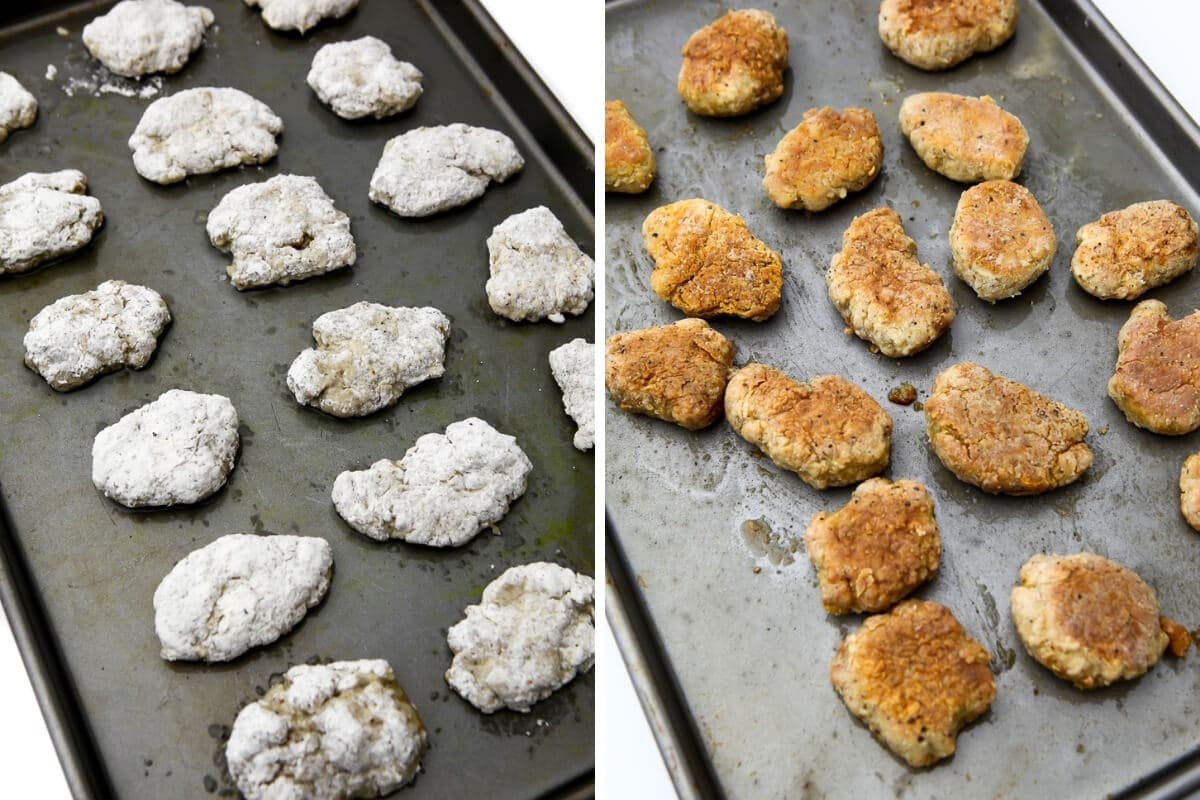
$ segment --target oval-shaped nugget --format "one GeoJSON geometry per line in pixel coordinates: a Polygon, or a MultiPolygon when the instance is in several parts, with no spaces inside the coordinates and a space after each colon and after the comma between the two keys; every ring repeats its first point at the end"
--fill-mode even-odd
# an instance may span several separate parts
{"type": "Polygon", "coordinates": [[[899,120],[902,133],[907,137],[918,155],[931,169],[953,180],[969,183],[998,179],[1011,180],[1019,174],[1029,140],[1026,130],[1017,117],[1001,108],[988,95],[977,98],[942,92],[928,92],[908,96],[901,105],[899,120]]]}
{"type": "Polygon", "coordinates": [[[981,299],[991,302],[1016,296],[1049,269],[1056,252],[1056,241],[1053,227],[1031,192],[1021,185],[1005,180],[991,180],[968,188],[960,197],[949,237],[955,272],[981,299]]]}
{"type": "Polygon", "coordinates": [[[1012,617],[1023,645],[1034,659],[1081,690],[1096,688],[1141,675],[1157,662],[1169,643],[1163,624],[1171,622],[1160,617],[1158,602],[1153,590],[1133,571],[1098,555],[1086,552],[1068,556],[1035,554],[1020,568],[1020,583],[1011,593],[1012,617]]]}
{"type": "Polygon", "coordinates": [[[1190,526],[1200,532],[1200,453],[1195,453],[1187,458],[1182,466],[1179,482],[1181,512],[1190,526]]]}
{"type": "Polygon", "coordinates": [[[1096,221],[1080,228],[1076,236],[1076,249],[1072,259],[1072,273],[1080,287],[1097,298],[1132,300],[1153,288],[1170,282],[1194,268],[1200,255],[1197,223],[1184,208],[1170,201],[1160,200],[1139,203],[1103,215],[1096,221]]]}
{"type": "Polygon", "coordinates": [[[683,61],[676,88],[691,111],[699,115],[722,117],[742,115],[778,99],[783,91],[783,74],[788,64],[788,44],[786,32],[769,12],[751,9],[731,11],[692,34],[682,49],[683,61]]]}
{"type": "Polygon", "coordinates": [[[1018,13],[1016,0],[882,0],[878,20],[879,35],[886,47],[904,61],[919,68],[932,71],[950,68],[974,55],[995,49],[1012,37],[1016,29],[1018,13]]]}
{"type": "Polygon", "coordinates": [[[644,192],[653,182],[656,171],[655,158],[645,130],[638,124],[625,104],[619,100],[610,100],[605,103],[605,191],[610,192],[636,194],[644,192]]]}
{"type": "Polygon", "coordinates": [[[688,199],[657,208],[643,223],[643,238],[649,254],[656,264],[650,278],[651,288],[658,296],[690,316],[706,318],[727,315],[759,321],[767,319],[779,309],[782,285],[782,257],[752,234],[741,217],[703,199],[688,199]]]}
{"type": "Polygon", "coordinates": [[[752,362],[731,375],[725,394],[725,414],[734,430],[750,443],[756,445],[779,466],[795,472],[809,485],[819,489],[856,483],[877,474],[887,466],[890,455],[891,418],[883,408],[863,390],[841,377],[830,375],[818,376],[806,382],[796,382],[778,369],[752,362]]]}
{"type": "Polygon", "coordinates": [[[800,124],[786,134],[773,151],[765,157],[766,171],[762,186],[770,198],[778,207],[820,211],[869,185],[878,175],[882,166],[883,144],[874,115],[870,110],[862,108],[846,108],[839,112],[827,107],[805,111],[800,124]]]}
{"type": "Polygon", "coordinates": [[[677,424],[689,430],[698,430],[712,424],[721,416],[725,391],[735,352],[735,345],[701,319],[685,319],[674,324],[615,334],[607,339],[605,357],[605,384],[610,395],[622,410],[644,414],[677,424]]]}
{"type": "Polygon", "coordinates": [[[1171,319],[1165,304],[1157,300],[1146,300],[1137,304],[1118,335],[1118,356],[1114,374],[1107,385],[1109,395],[1130,421],[1139,427],[1161,434],[1178,435],[1189,433],[1200,426],[1200,310],[1178,320],[1171,319]]]}
{"type": "Polygon", "coordinates": [[[1089,427],[1082,413],[1056,402],[1022,384],[997,375],[976,363],[964,362],[948,368],[936,377],[930,397],[924,404],[929,441],[937,457],[958,478],[993,494],[1022,495],[1039,494],[1075,481],[1093,462],[1093,453],[1084,440],[1089,427]]]}
{"type": "Polygon", "coordinates": [[[830,299],[853,332],[887,356],[895,358],[912,355],[928,347],[951,325],[956,315],[954,302],[938,274],[918,260],[916,243],[905,234],[899,215],[891,208],[879,208],[855,218],[843,236],[843,250],[833,257],[826,281],[830,299]]]}

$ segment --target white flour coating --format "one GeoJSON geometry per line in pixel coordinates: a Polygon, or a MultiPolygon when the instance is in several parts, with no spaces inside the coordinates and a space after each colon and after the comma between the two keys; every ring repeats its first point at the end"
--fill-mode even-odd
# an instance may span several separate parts
{"type": "Polygon", "coordinates": [[[210,213],[207,222],[207,233],[214,247],[233,254],[233,262],[226,268],[231,281],[238,290],[277,284],[284,285],[352,265],[356,258],[355,242],[351,234],[349,217],[337,209],[314,178],[292,175],[279,175],[264,182],[246,185],[230,191],[210,213]]]}
{"type": "Polygon", "coordinates": [[[214,22],[212,10],[202,6],[186,6],[174,0],[122,0],[103,15],[97,17],[82,29],[82,39],[89,52],[111,72],[126,77],[138,77],[153,73],[176,73],[186,64],[190,56],[202,43],[205,29],[214,22]]]}
{"type": "Polygon", "coordinates": [[[578,429],[574,437],[574,446],[581,451],[594,448],[595,392],[594,365],[595,346],[580,337],[549,352],[549,361],[554,378],[563,393],[563,403],[566,413],[576,422],[578,429]]]}
{"type": "Polygon", "coordinates": [[[396,59],[386,42],[371,36],[366,36],[358,39],[325,45],[316,53],[306,80],[321,100],[339,116],[346,119],[356,119],[368,116],[380,119],[408,110],[415,104],[422,93],[423,74],[414,65],[396,59]]]}
{"type": "Polygon", "coordinates": [[[342,472],[335,481],[331,496],[338,513],[359,532],[376,540],[401,539],[407,542],[440,547],[463,545],[506,514],[512,502],[525,492],[532,464],[512,436],[502,434],[481,419],[470,418],[448,425],[444,434],[432,433],[421,436],[400,461],[380,460],[366,470],[342,472]]]}
{"type": "Polygon", "coordinates": [[[444,373],[445,344],[450,332],[450,320],[440,311],[431,307],[418,308],[392,307],[364,301],[320,316],[313,323],[313,335],[318,347],[303,351],[293,362],[287,374],[287,384],[299,403],[312,406],[337,417],[365,416],[395,403],[408,388],[444,373]]]}
{"type": "Polygon", "coordinates": [[[282,120],[265,104],[238,89],[202,87],[185,90],[157,100],[148,107],[128,142],[137,172],[144,178],[162,184],[176,183],[189,175],[206,174],[245,164],[259,164],[271,160],[279,149],[275,138],[283,129],[282,120]]]}
{"type": "Polygon", "coordinates": [[[13,181],[0,187],[0,274],[23,272],[43,263],[77,251],[88,243],[105,218],[99,200],[86,194],[87,178],[78,170],[67,169],[52,173],[28,173],[13,181]]]}
{"type": "Polygon", "coordinates": [[[36,98],[14,77],[6,72],[0,71],[0,143],[4,142],[13,131],[32,126],[37,116],[38,104],[36,98]]]}
{"type": "Polygon", "coordinates": [[[57,67],[53,64],[48,64],[46,68],[45,75],[45,80],[52,81],[56,79],[58,72],[57,67]]]}
{"type": "Polygon", "coordinates": [[[246,800],[342,800],[346,798],[371,798],[391,793],[415,778],[428,743],[426,732],[418,713],[396,682],[391,666],[384,660],[359,660],[290,668],[280,683],[270,688],[262,699],[243,708],[234,722],[225,753],[230,773],[246,800]]]}
{"type": "Polygon", "coordinates": [[[491,276],[485,287],[492,311],[511,320],[533,322],[546,318],[555,323],[565,322],[564,312],[574,315],[583,314],[593,297],[594,263],[566,233],[559,219],[545,206],[539,206],[509,217],[495,228],[487,241],[491,276]]]}
{"type": "Polygon", "coordinates": [[[127,507],[164,506],[199,502],[222,488],[233,468],[239,444],[237,413],[229,399],[223,396],[173,389],[162,394],[158,399],[131,412],[96,435],[92,451],[92,479],[95,486],[109,498],[127,507]]]}
{"type": "Polygon", "coordinates": [[[523,713],[577,676],[591,669],[594,661],[594,579],[549,562],[539,562],[510,568],[485,588],[480,605],[466,607],[466,617],[448,630],[448,643],[455,656],[445,676],[451,688],[486,714],[506,707],[523,713]]]}
{"type": "Polygon", "coordinates": [[[146,287],[110,279],[89,292],[64,297],[45,307],[35,315],[24,338],[25,364],[39,374],[56,390],[65,391],[84,385],[100,375],[127,367],[140,370],[148,363],[156,348],[158,337],[172,319],[166,304],[158,293],[146,287]]]}
{"type": "Polygon", "coordinates": [[[245,0],[246,5],[252,8],[257,7],[262,8],[262,17],[268,26],[276,30],[296,30],[302,35],[325,19],[342,17],[357,7],[358,0],[245,0]]]}
{"type": "Polygon", "coordinates": [[[511,139],[498,131],[456,123],[452,125],[416,128],[388,141],[370,182],[369,196],[372,201],[384,205],[401,217],[423,217],[463,205],[483,195],[491,181],[503,182],[521,169],[525,163],[511,139]]]}
{"type": "Polygon", "coordinates": [[[230,661],[255,646],[269,644],[293,629],[327,593],[333,564],[330,544],[322,538],[287,535],[234,534],[224,536],[182,558],[158,585],[153,597],[156,633],[161,643],[161,657],[168,660],[230,661]]]}

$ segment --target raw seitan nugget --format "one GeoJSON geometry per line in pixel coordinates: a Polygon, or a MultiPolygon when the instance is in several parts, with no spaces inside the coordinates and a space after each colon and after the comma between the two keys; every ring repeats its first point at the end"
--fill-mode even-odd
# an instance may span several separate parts
{"type": "Polygon", "coordinates": [[[584,313],[594,296],[594,262],[567,233],[560,220],[546,206],[538,206],[508,217],[494,228],[487,240],[490,275],[485,287],[490,307],[496,313],[511,320],[535,322],[544,319],[557,323],[565,322],[565,314],[578,315],[584,313]]]}
{"type": "Polygon", "coordinates": [[[1138,203],[1117,211],[1106,213],[1097,220],[1080,228],[1076,236],[1076,249],[1072,259],[1072,273],[1080,287],[1097,298],[1132,300],[1153,288],[1170,282],[1194,268],[1200,255],[1197,224],[1186,209],[1170,201],[1159,200],[1138,203]]]}
{"type": "Polygon", "coordinates": [[[782,257],[752,234],[741,217],[703,199],[688,199],[658,208],[645,219],[642,230],[645,245],[655,264],[650,280],[651,289],[661,298],[690,316],[709,318],[724,314],[763,322],[779,309],[782,286],[782,257]]]}
{"type": "Polygon", "coordinates": [[[8,73],[0,71],[0,143],[4,142],[12,131],[32,126],[36,120],[38,105],[36,98],[14,77],[8,73]]]}
{"type": "Polygon", "coordinates": [[[186,6],[174,0],[122,0],[104,14],[95,18],[82,29],[82,38],[88,52],[114,74],[135,78],[154,73],[175,73],[182,69],[194,51],[201,46],[206,28],[213,24],[215,18],[211,10],[202,6],[186,6]]]}
{"type": "Polygon", "coordinates": [[[1142,675],[1158,661],[1169,643],[1164,623],[1154,591],[1133,571],[1098,555],[1086,552],[1068,556],[1035,554],[1020,568],[1020,583],[1011,593],[1012,617],[1023,645],[1034,659],[1079,689],[1093,689],[1142,675]]]}
{"type": "Polygon", "coordinates": [[[344,16],[357,7],[359,0],[243,0],[248,7],[261,7],[263,21],[271,28],[277,30],[293,30],[303,34],[325,19],[335,19],[344,16]]]}
{"type": "Polygon", "coordinates": [[[645,130],[638,124],[625,104],[619,100],[610,100],[605,103],[605,191],[634,194],[643,193],[654,180],[656,169],[655,158],[645,130]]]}
{"type": "Polygon", "coordinates": [[[999,179],[1010,180],[1018,175],[1030,139],[1018,117],[1000,108],[990,96],[975,98],[943,92],[928,92],[908,96],[901,105],[899,119],[901,130],[925,164],[940,174],[957,181],[969,183],[999,179]]]}
{"type": "Polygon", "coordinates": [[[1200,453],[1195,453],[1186,459],[1181,469],[1179,484],[1181,497],[1180,502],[1182,513],[1189,525],[1200,532],[1200,453]]]}
{"type": "Polygon", "coordinates": [[[867,341],[885,355],[894,358],[909,356],[927,348],[951,325],[956,315],[954,302],[938,274],[918,260],[916,243],[905,234],[899,215],[891,208],[879,208],[855,218],[843,236],[843,250],[834,256],[826,280],[829,297],[847,324],[857,336],[867,341]]]}
{"type": "Polygon", "coordinates": [[[576,422],[577,428],[572,444],[582,452],[594,448],[595,430],[595,402],[596,384],[594,378],[595,345],[581,338],[576,338],[550,351],[548,359],[554,379],[562,392],[564,410],[576,422]]]}
{"type": "Polygon", "coordinates": [[[1018,17],[1017,0],[882,0],[878,20],[879,34],[883,42],[896,56],[916,67],[933,71],[953,67],[975,54],[990,51],[1007,41],[1015,33],[1018,17]]]}
{"type": "Polygon", "coordinates": [[[850,107],[839,112],[828,106],[806,111],[800,124],[786,134],[773,151],[765,157],[766,169],[762,187],[778,207],[820,211],[845,198],[849,192],[859,191],[875,180],[882,166],[883,144],[874,115],[869,109],[850,107]]]}
{"type": "Polygon", "coordinates": [[[1093,462],[1093,453],[1084,441],[1089,427],[1082,413],[1056,402],[1022,384],[997,375],[976,363],[964,362],[944,370],[934,381],[932,392],[924,405],[929,441],[937,457],[960,479],[993,494],[1022,495],[1039,494],[1075,481],[1093,462]]]}
{"type": "Polygon", "coordinates": [[[395,58],[386,42],[372,36],[364,36],[354,40],[331,43],[324,46],[314,56],[306,81],[321,100],[343,119],[358,119],[369,116],[381,119],[406,111],[414,105],[422,94],[423,73],[412,64],[395,58]]]}
{"type": "Polygon", "coordinates": [[[674,324],[615,334],[607,339],[605,357],[605,384],[610,395],[623,411],[644,414],[677,424],[689,430],[699,430],[712,424],[721,416],[725,392],[735,352],[735,345],[701,319],[685,319],[674,324]]]}
{"type": "Polygon", "coordinates": [[[861,719],[884,744],[913,767],[928,766],[955,753],[957,732],[987,711],[995,696],[995,683],[989,667],[989,654],[982,645],[968,635],[948,609],[934,602],[909,599],[887,613],[868,617],[858,632],[850,635],[838,646],[830,668],[833,685],[852,714],[861,719]]]}
{"type": "Polygon", "coordinates": [[[725,414],[734,430],[752,444],[756,445],[779,466],[795,472],[809,485],[819,489],[856,483],[877,474],[888,465],[892,419],[883,408],[863,390],[839,376],[818,376],[807,382],[794,381],[779,370],[752,362],[731,375],[725,395],[725,414]]]}
{"type": "Polygon", "coordinates": [[[1114,374],[1107,385],[1109,395],[1132,423],[1151,432],[1170,435],[1184,435],[1200,427],[1200,310],[1178,320],[1171,319],[1165,304],[1157,300],[1146,300],[1137,304],[1118,335],[1118,356],[1114,374]]]}
{"type": "Polygon", "coordinates": [[[769,12],[758,10],[730,11],[709,25],[698,30],[686,42],[682,51],[683,61],[677,84],[678,92],[691,111],[699,115],[722,117],[742,115],[778,99],[783,91],[783,75],[788,63],[788,44],[786,32],[769,12]]]}
{"type": "Polygon", "coordinates": [[[960,197],[949,236],[955,272],[985,301],[991,302],[1016,296],[1049,269],[1056,252],[1056,241],[1053,227],[1031,192],[1021,185],[1005,180],[990,180],[968,188],[960,197]]]}
{"type": "Polygon", "coordinates": [[[105,219],[99,200],[87,194],[87,178],[79,170],[67,169],[51,173],[28,173],[0,187],[0,275],[27,271],[46,262],[71,254],[87,245],[105,219]]]}
{"type": "Polygon", "coordinates": [[[839,614],[884,611],[936,575],[941,551],[941,542],[932,499],[923,485],[911,480],[890,481],[884,478],[872,478],[859,485],[846,505],[832,513],[820,512],[814,516],[807,529],[805,540],[808,553],[817,572],[823,606],[828,613],[839,614]]]}

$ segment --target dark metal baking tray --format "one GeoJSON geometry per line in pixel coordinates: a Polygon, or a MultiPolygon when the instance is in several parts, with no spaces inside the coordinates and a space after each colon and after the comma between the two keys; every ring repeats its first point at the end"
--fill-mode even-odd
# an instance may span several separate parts
{"type": "Polygon", "coordinates": [[[238,711],[290,665],[314,659],[387,658],[423,716],[432,741],[422,774],[404,797],[539,797],[588,789],[593,763],[594,678],[583,676],[526,715],[507,712],[485,717],[448,690],[442,676],[450,658],[444,634],[492,578],[511,565],[545,558],[594,574],[593,458],[571,446],[574,429],[548,368],[547,351],[577,336],[592,339],[592,312],[562,324],[513,325],[491,313],[485,297],[488,234],[506,215],[547,204],[588,252],[592,251],[592,149],[477,2],[364,1],[353,15],[301,37],[273,33],[241,1],[209,0],[218,22],[184,71],[165,80],[161,95],[192,86],[235,85],[268,103],[286,122],[278,158],[268,164],[159,187],[137,177],[125,142],[150,100],[61,88],[104,79],[79,42],[80,27],[109,4],[80,4],[0,31],[0,64],[36,93],[42,108],[34,128],[16,133],[0,149],[0,182],[31,170],[82,169],[108,220],[90,248],[63,263],[0,282],[0,490],[3,501],[0,591],[73,790],[78,797],[177,798],[235,794],[222,765],[223,738],[238,711]],[[335,573],[327,600],[283,640],[222,666],[169,665],[159,658],[150,599],[157,583],[181,556],[227,532],[295,532],[326,537],[334,548],[335,573]],[[474,414],[516,437],[534,464],[529,490],[492,534],[452,551],[372,542],[350,530],[336,515],[328,495],[337,472],[403,454],[419,435],[474,414]],[[231,396],[243,422],[241,458],[225,490],[196,508],[134,513],[103,499],[90,484],[90,443],[99,429],[173,386],[231,396]],[[297,405],[283,382],[290,359],[311,344],[310,324],[318,314],[365,298],[395,305],[435,305],[453,319],[445,377],[411,390],[395,407],[364,419],[339,420],[297,405]],[[208,244],[204,216],[231,188],[286,172],[313,175],[351,218],[360,253],[354,268],[284,288],[238,293],[225,280],[227,258],[208,244]],[[79,391],[59,395],[23,366],[21,339],[31,316],[56,298],[89,289],[108,277],[144,283],[165,295],[175,319],[147,370],[110,375],[79,391]],[[522,173],[465,208],[424,220],[402,220],[367,200],[368,179],[387,139],[409,128],[460,121],[509,132],[527,160],[522,173]],[[347,123],[319,103],[304,81],[313,53],[325,43],[370,33],[424,70],[426,92],[412,112],[390,121],[347,123]],[[58,67],[55,82],[44,78],[48,63],[58,67]]]}
{"type": "MultiPolygon", "coordinates": [[[[1022,562],[1035,552],[1093,550],[1132,566],[1156,588],[1164,613],[1200,626],[1197,538],[1178,513],[1178,472],[1183,458],[1200,447],[1198,436],[1161,437],[1133,428],[1105,395],[1118,332],[1133,304],[1099,302],[1076,287],[1068,271],[1076,228],[1105,212],[1142,199],[1169,197],[1200,213],[1200,132],[1091,5],[1079,0],[1024,1],[1014,41],[945,73],[918,72],[887,53],[876,35],[877,0],[766,3],[789,32],[791,55],[784,97],[748,117],[717,121],[689,115],[674,91],[680,47],[690,33],[726,10],[722,2],[625,2],[607,5],[607,97],[623,99],[648,132],[659,162],[658,180],[643,197],[608,196],[606,206],[607,332],[672,322],[681,315],[651,294],[640,226],[648,211],[667,202],[699,195],[745,216],[750,229],[785,256],[784,298],[779,314],[763,324],[719,320],[714,325],[738,344],[738,362],[766,361],[799,378],[830,372],[844,374],[882,401],[896,423],[889,476],[919,479],[934,495],[944,546],[940,575],[917,595],[944,602],[993,655],[999,694],[989,713],[960,736],[957,755],[932,769],[910,770],[847,712],[829,683],[829,664],[835,646],[862,618],[825,616],[802,544],[792,564],[774,564],[742,537],[742,522],[761,518],[777,533],[800,538],[813,512],[843,505],[851,490],[817,492],[758,455],[723,422],[698,434],[606,405],[607,567],[610,577],[609,616],[683,797],[1097,797],[1118,791],[1157,796],[1179,795],[1196,786],[1195,749],[1200,741],[1200,659],[1165,660],[1140,680],[1085,694],[1054,678],[1024,653],[1009,618],[1008,596],[1022,562]],[[935,89],[994,97],[1027,125],[1032,140],[1021,181],[1038,197],[1056,228],[1060,245],[1052,270],[1020,297],[991,307],[951,273],[947,234],[962,187],[925,168],[897,129],[898,102],[909,93],[935,89]],[[994,498],[956,480],[932,455],[925,440],[923,414],[885,401],[888,388],[911,381],[925,398],[937,371],[970,358],[1085,411],[1097,460],[1079,483],[1037,498],[994,498]],[[899,210],[923,260],[942,273],[960,312],[949,333],[918,357],[896,361],[872,354],[844,326],[826,295],[823,276],[852,217],[885,203],[899,210]],[[809,107],[871,107],[884,133],[885,167],[873,186],[819,215],[780,211],[761,190],[762,158],[809,107]]],[[[1200,305],[1200,277],[1194,274],[1153,292],[1179,317],[1200,305]]]]}

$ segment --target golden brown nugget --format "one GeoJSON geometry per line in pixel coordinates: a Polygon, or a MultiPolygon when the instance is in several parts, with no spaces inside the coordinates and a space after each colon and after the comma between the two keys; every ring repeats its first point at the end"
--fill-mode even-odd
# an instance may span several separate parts
{"type": "Polygon", "coordinates": [[[1080,228],[1076,236],[1076,249],[1072,259],[1072,273],[1081,288],[1100,299],[1135,299],[1152,288],[1171,282],[1194,268],[1199,254],[1197,224],[1186,209],[1166,199],[1134,204],[1124,209],[1107,213],[1094,222],[1080,228]]]}
{"type": "Polygon", "coordinates": [[[1192,644],[1193,639],[1190,631],[1182,625],[1164,616],[1160,616],[1159,621],[1162,628],[1168,637],[1168,644],[1167,651],[1174,657],[1181,658],[1186,655],[1192,644]]]}
{"type": "Polygon", "coordinates": [[[878,22],[880,39],[895,55],[913,66],[932,71],[953,67],[975,54],[990,51],[1010,39],[1016,30],[1018,14],[1016,0],[882,0],[878,22]]]}
{"type": "Polygon", "coordinates": [[[885,355],[894,358],[909,356],[927,348],[952,324],[956,314],[953,300],[938,274],[918,260],[916,243],[905,234],[899,215],[890,208],[878,208],[854,219],[844,234],[842,251],[834,256],[826,280],[829,297],[851,330],[885,355]]]}
{"type": "Polygon", "coordinates": [[[868,186],[878,175],[882,166],[883,144],[874,115],[869,109],[848,107],[839,112],[827,106],[805,112],[799,125],[786,134],[773,151],[765,157],[766,169],[763,186],[770,199],[781,208],[821,211],[847,196],[868,186]]]}
{"type": "Polygon", "coordinates": [[[975,98],[943,92],[930,92],[911,95],[902,102],[899,117],[901,130],[925,164],[935,171],[953,180],[969,183],[998,179],[1011,180],[1019,174],[1029,140],[1026,130],[1017,117],[1000,108],[990,96],[975,98]]]}
{"type": "Polygon", "coordinates": [[[735,345],[700,319],[685,319],[674,324],[615,334],[607,339],[605,359],[605,381],[608,392],[622,410],[649,415],[694,430],[708,427],[722,415],[724,395],[735,352],[735,345]]]}
{"type": "Polygon", "coordinates": [[[607,192],[636,194],[644,192],[654,180],[656,169],[655,158],[645,131],[636,121],[624,103],[619,100],[610,100],[605,103],[605,188],[607,192]]]}
{"type": "Polygon", "coordinates": [[[1020,570],[1020,583],[1011,593],[1012,616],[1022,643],[1033,658],[1059,676],[1081,689],[1093,689],[1142,675],[1159,660],[1170,640],[1162,622],[1173,623],[1160,616],[1155,592],[1133,571],[1098,555],[1086,552],[1068,556],[1035,554],[1020,570]]]}
{"type": "Polygon", "coordinates": [[[696,31],[687,41],[682,49],[683,61],[677,84],[678,92],[691,111],[700,115],[722,117],[742,115],[778,99],[783,91],[783,75],[788,63],[788,44],[786,32],[769,12],[758,10],[729,11],[711,24],[696,31]]]}
{"type": "Polygon", "coordinates": [[[864,722],[883,744],[914,767],[928,766],[955,753],[957,733],[988,710],[995,696],[995,683],[989,667],[989,655],[984,646],[968,635],[949,610],[938,603],[913,599],[903,602],[888,613],[868,617],[859,630],[840,642],[831,665],[832,684],[852,714],[864,722]]]}
{"type": "Polygon", "coordinates": [[[1022,384],[997,375],[976,363],[964,362],[944,370],[934,381],[932,392],[924,404],[929,441],[936,456],[960,479],[993,494],[1020,495],[1039,494],[1075,481],[1093,462],[1093,453],[1084,440],[1089,427],[1082,413],[1060,404],[1022,384]]]}
{"type": "Polygon", "coordinates": [[[992,180],[970,187],[961,194],[949,237],[955,273],[984,300],[991,302],[1016,296],[1049,269],[1056,252],[1056,240],[1053,227],[1031,192],[1024,187],[1007,180],[992,180]]]}
{"type": "Polygon", "coordinates": [[[883,408],[863,390],[839,376],[818,376],[807,382],[796,382],[779,370],[752,362],[731,375],[725,394],[725,414],[732,428],[747,441],[757,446],[779,466],[797,473],[804,482],[817,489],[856,483],[877,474],[887,466],[890,455],[891,418],[883,408]]]}
{"type": "Polygon", "coordinates": [[[1114,374],[1108,384],[1108,394],[1132,424],[1158,434],[1183,435],[1200,427],[1200,310],[1178,320],[1171,319],[1165,304],[1157,300],[1146,300],[1137,304],[1118,334],[1118,355],[1114,374]]]}
{"type": "Polygon", "coordinates": [[[820,512],[814,516],[806,532],[806,547],[817,573],[823,606],[828,613],[837,614],[884,611],[936,575],[941,551],[941,542],[932,499],[925,487],[915,481],[872,478],[859,485],[846,505],[832,513],[820,512]]]}
{"type": "Polygon", "coordinates": [[[647,217],[643,225],[644,242],[655,266],[650,279],[651,288],[658,296],[690,316],[706,318],[727,315],[761,321],[773,315],[779,307],[782,287],[782,261],[780,255],[751,234],[742,218],[706,200],[689,199],[658,208],[647,217]]]}
{"type": "Polygon", "coordinates": [[[1180,504],[1182,513],[1189,525],[1200,532],[1200,453],[1196,453],[1186,459],[1181,469],[1179,484],[1181,497],[1180,504]]]}

